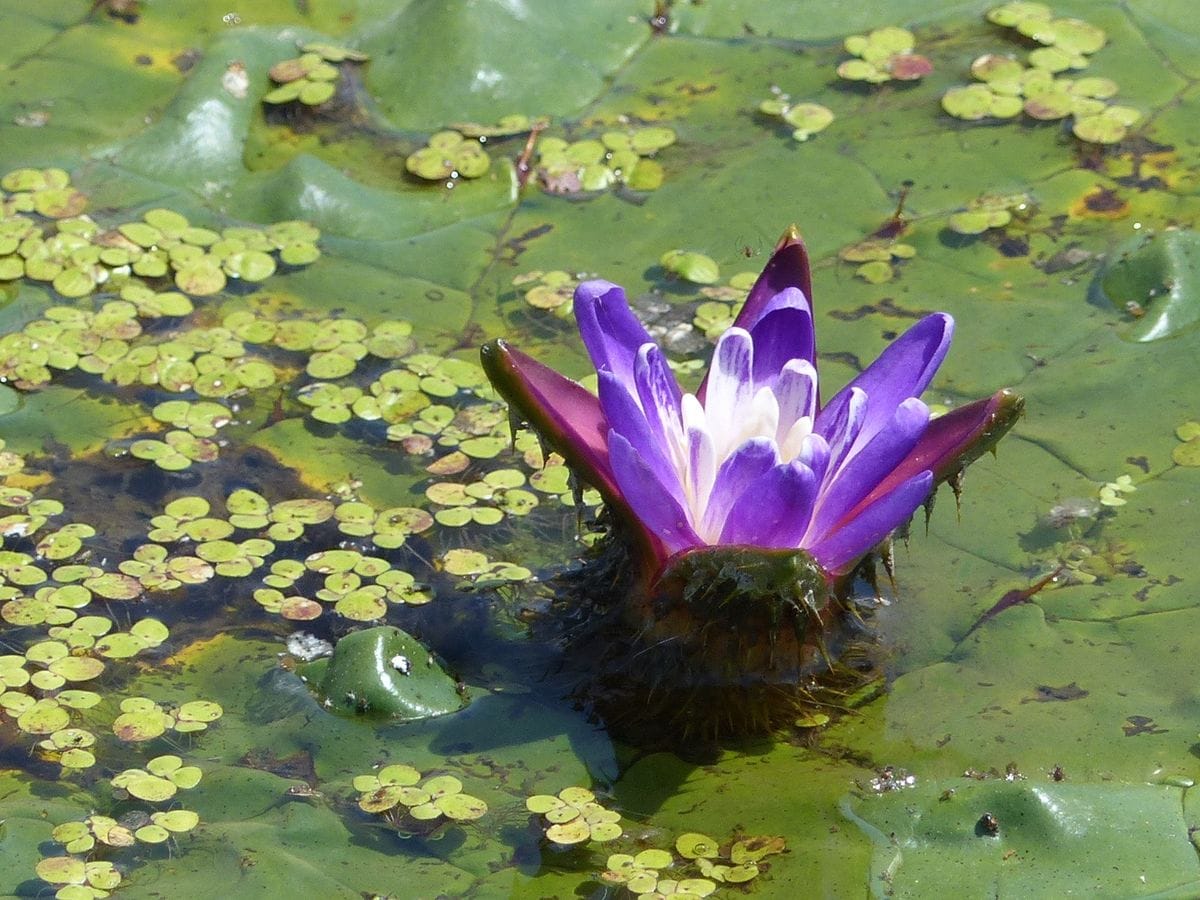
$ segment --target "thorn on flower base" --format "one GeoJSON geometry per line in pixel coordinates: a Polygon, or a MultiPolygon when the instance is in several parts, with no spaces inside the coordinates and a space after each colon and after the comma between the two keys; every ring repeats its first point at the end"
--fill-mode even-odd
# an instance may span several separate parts
{"type": "Polygon", "coordinates": [[[596,655],[593,698],[608,718],[669,717],[677,733],[766,730],[796,710],[819,673],[836,673],[836,647],[855,624],[849,594],[856,571],[869,567],[875,551],[927,501],[941,482],[956,481],[968,464],[997,443],[1021,414],[1022,399],[1006,390],[933,419],[920,398],[949,350],[954,321],[945,312],[927,315],[885,349],[878,359],[825,402],[820,401],[808,255],[795,228],[786,231],[732,326],[718,339],[709,371],[694,394],[681,390],[662,352],[630,309],[620,286],[596,279],[577,288],[573,304],[581,335],[599,376],[599,397],[499,339],[482,348],[483,365],[495,387],[585,481],[599,490],[612,519],[612,537],[574,605],[589,610],[586,643],[596,655]]]}

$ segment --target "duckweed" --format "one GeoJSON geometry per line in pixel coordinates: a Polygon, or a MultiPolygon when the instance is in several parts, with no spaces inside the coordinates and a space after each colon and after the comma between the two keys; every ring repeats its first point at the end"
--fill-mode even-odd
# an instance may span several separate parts
{"type": "Polygon", "coordinates": [[[856,58],[843,62],[838,66],[837,73],[842,79],[879,84],[892,80],[914,81],[933,71],[933,66],[927,58],[914,52],[915,38],[910,31],[892,25],[876,29],[865,35],[851,35],[845,39],[844,48],[856,58]]]}
{"type": "Polygon", "coordinates": [[[403,764],[393,764],[384,767],[375,774],[357,776],[353,782],[354,789],[359,792],[358,807],[365,812],[382,816],[394,826],[403,830],[425,829],[441,824],[442,820],[457,822],[474,821],[488,812],[487,804],[480,799],[464,793],[462,782],[452,774],[432,775],[424,779],[416,769],[403,764]]]}
{"type": "Polygon", "coordinates": [[[542,816],[546,838],[557,844],[566,845],[577,844],[589,841],[600,843],[616,839],[623,833],[619,813],[605,808],[597,802],[592,791],[580,787],[568,787],[559,792],[557,796],[533,795],[526,800],[527,811],[542,816]]]}
{"type": "Polygon", "coordinates": [[[360,63],[369,59],[368,55],[347,48],[325,43],[309,43],[302,47],[302,55],[275,63],[269,71],[270,78],[277,86],[263,97],[263,102],[272,105],[296,102],[308,106],[318,106],[330,100],[336,92],[340,72],[337,63],[360,63]]]}
{"type": "Polygon", "coordinates": [[[492,163],[478,139],[469,139],[456,130],[444,130],[431,135],[427,145],[406,158],[405,165],[408,172],[426,181],[441,181],[461,178],[468,179],[478,178],[487,173],[492,163]]]}
{"type": "Polygon", "coordinates": [[[796,141],[803,142],[824,129],[835,120],[834,112],[822,105],[810,102],[793,103],[789,95],[781,92],[772,99],[762,101],[758,107],[758,111],[767,116],[781,120],[793,129],[792,136],[796,141]]]}
{"type": "Polygon", "coordinates": [[[662,126],[632,127],[610,130],[600,135],[570,142],[561,137],[544,136],[537,142],[537,175],[543,190],[552,194],[598,193],[615,186],[622,186],[634,191],[653,191],[660,187],[665,178],[665,170],[655,157],[659,151],[674,144],[678,136],[672,129],[662,126]]]}
{"type": "Polygon", "coordinates": [[[1013,29],[1045,46],[1028,53],[1028,67],[1010,55],[987,53],[973,60],[971,74],[979,83],[950,89],[942,98],[942,109],[953,117],[968,120],[1013,118],[1023,113],[1031,119],[1045,121],[1072,118],[1072,132],[1082,141],[1100,144],[1118,143],[1141,118],[1139,110],[1107,103],[1119,90],[1113,79],[1092,76],[1076,79],[1056,77],[1061,72],[1086,68],[1091,54],[1102,48],[1106,39],[1103,30],[1077,19],[1055,19],[1049,8],[1039,3],[1014,2],[988,11],[988,20],[1013,29]]]}
{"type": "Polygon", "coordinates": [[[1013,221],[1014,216],[1027,217],[1033,213],[1033,201],[1027,193],[1005,194],[986,194],[969,202],[965,210],[951,215],[948,221],[948,227],[956,233],[969,235],[982,233],[991,229],[1004,227],[1013,221]]]}
{"type": "Polygon", "coordinates": [[[512,281],[512,285],[519,288],[525,302],[536,309],[552,311],[563,317],[571,315],[573,292],[579,282],[579,278],[561,270],[544,271],[533,270],[515,277],[512,281]]]}
{"type": "Polygon", "coordinates": [[[911,245],[894,239],[878,238],[871,238],[843,248],[839,252],[839,258],[847,262],[856,263],[855,275],[873,284],[889,282],[897,275],[897,264],[916,256],[916,248],[911,245]]]}

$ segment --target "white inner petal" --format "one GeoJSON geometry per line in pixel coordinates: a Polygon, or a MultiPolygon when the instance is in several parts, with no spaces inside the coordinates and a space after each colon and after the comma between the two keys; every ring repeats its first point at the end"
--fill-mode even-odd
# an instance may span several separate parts
{"type": "Polygon", "coordinates": [[[792,359],[774,381],[775,389],[765,385],[755,389],[752,377],[752,351],[744,331],[731,329],[717,346],[704,404],[692,393],[682,394],[679,417],[662,416],[667,438],[666,454],[679,477],[691,524],[700,538],[711,544],[717,543],[725,521],[707,521],[705,517],[716,473],[727,458],[750,439],[765,438],[776,447],[781,463],[806,456],[813,440],[825,443],[812,432],[815,413],[817,375],[809,361],[792,359]],[[733,333],[730,345],[724,342],[733,333]]]}

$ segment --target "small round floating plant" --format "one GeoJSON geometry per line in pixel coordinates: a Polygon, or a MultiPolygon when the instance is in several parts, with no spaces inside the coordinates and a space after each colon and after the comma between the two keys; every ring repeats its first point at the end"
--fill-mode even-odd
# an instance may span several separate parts
{"type": "Polygon", "coordinates": [[[300,56],[275,63],[269,70],[270,79],[277,85],[263,97],[263,103],[273,105],[296,103],[312,107],[319,106],[331,100],[336,93],[342,65],[363,63],[369,59],[368,55],[352,49],[325,43],[310,43],[302,46],[300,56]]]}
{"type": "Polygon", "coordinates": [[[412,832],[427,832],[451,822],[460,823],[475,821],[489,812],[485,801],[463,792],[462,780],[450,774],[431,775],[424,778],[418,770],[405,764],[392,764],[379,769],[376,773],[354,777],[353,786],[359,793],[357,804],[363,812],[381,816],[398,830],[412,832]]]}
{"type": "Polygon", "coordinates": [[[586,603],[591,611],[586,637],[573,636],[572,656],[588,656],[589,693],[619,727],[622,717],[678,735],[764,729],[795,718],[815,677],[834,669],[838,643],[858,614],[853,587],[857,575],[872,576],[875,558],[890,566],[888,542],[942,482],[958,479],[966,466],[998,441],[1019,416],[1021,400],[1006,390],[933,419],[920,397],[948,351],[954,323],[947,314],[931,314],[902,335],[879,359],[823,405],[818,402],[809,265],[804,245],[793,229],[784,235],[730,328],[719,337],[710,370],[694,393],[685,393],[618,286],[602,281],[586,281],[575,291],[575,316],[599,377],[599,398],[500,340],[483,347],[483,363],[496,388],[586,482],[600,489],[614,526],[594,569],[596,580],[580,574],[572,604],[586,603]]]}
{"type": "Polygon", "coordinates": [[[856,58],[842,62],[837,69],[838,76],[846,80],[880,84],[890,81],[916,81],[933,71],[933,66],[927,58],[915,52],[915,38],[908,29],[892,26],[876,29],[865,35],[858,34],[847,37],[844,42],[845,49],[856,58]]]}
{"type": "Polygon", "coordinates": [[[824,129],[834,121],[834,113],[823,105],[811,102],[793,102],[788,94],[779,92],[771,99],[762,101],[757,109],[763,115],[780,120],[792,129],[792,137],[799,142],[803,142],[824,129]]]}
{"type": "Polygon", "coordinates": [[[970,68],[975,84],[951,88],[942,98],[943,111],[956,118],[971,121],[1014,118],[1022,114],[1035,121],[1072,120],[1072,132],[1081,141],[1098,144],[1119,143],[1142,117],[1137,109],[1107,102],[1118,92],[1118,83],[1106,77],[1088,76],[1075,79],[1060,77],[1060,73],[1088,68],[1091,55],[1105,46],[1105,31],[1082,20],[1055,18],[1050,8],[1040,3],[1015,2],[991,9],[987,14],[988,21],[1012,29],[1041,46],[1028,53],[1028,66],[1009,54],[987,53],[975,59],[970,68]]]}

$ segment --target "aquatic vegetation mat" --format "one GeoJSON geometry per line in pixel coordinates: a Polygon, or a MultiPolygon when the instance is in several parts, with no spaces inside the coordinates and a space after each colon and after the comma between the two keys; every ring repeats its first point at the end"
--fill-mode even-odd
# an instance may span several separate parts
{"type": "Polygon", "coordinates": [[[482,0],[466,12],[436,1],[220,5],[205,1],[0,3],[0,123],[0,894],[19,896],[278,896],[299,882],[314,896],[800,896],[819,884],[831,895],[919,896],[932,881],[966,894],[1194,895],[1198,705],[1189,636],[1200,626],[1194,587],[1200,428],[1195,394],[1200,36],[1190,4],[1146,0],[952,5],[707,2],[584,3],[565,17],[551,0],[482,0]],[[582,664],[531,631],[606,526],[597,495],[509,414],[482,374],[477,347],[502,336],[571,377],[590,371],[576,336],[572,290],[593,277],[619,282],[686,390],[693,390],[783,228],[797,224],[812,253],[822,372],[831,395],[916,320],[941,309],[957,317],[956,347],[923,399],[938,414],[1007,384],[1026,396],[1028,410],[994,460],[988,456],[900,542],[867,652],[882,677],[756,742],[629,745],[576,705],[563,669],[582,664]]]}

